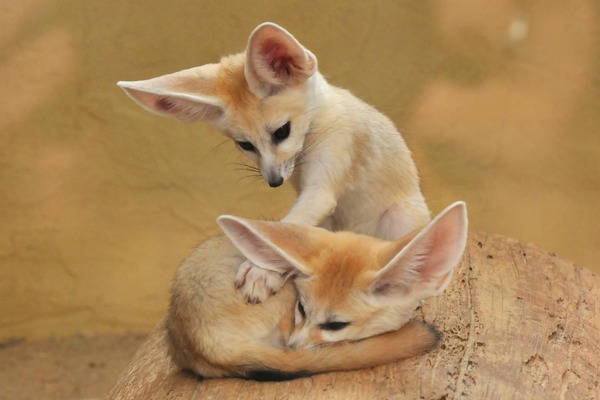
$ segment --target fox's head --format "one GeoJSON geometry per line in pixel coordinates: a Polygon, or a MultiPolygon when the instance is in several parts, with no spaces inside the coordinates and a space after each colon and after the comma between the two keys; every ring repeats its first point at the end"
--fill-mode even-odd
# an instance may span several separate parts
{"type": "Polygon", "coordinates": [[[397,241],[387,241],[348,232],[332,232],[319,228],[285,223],[252,221],[230,216],[221,216],[218,221],[224,231],[238,249],[255,265],[294,277],[297,294],[294,328],[288,343],[291,347],[309,347],[328,342],[360,339],[398,329],[407,322],[422,300],[442,293],[448,285],[465,248],[467,233],[467,217],[465,203],[457,202],[450,206],[425,227],[397,241]]]}
{"type": "Polygon", "coordinates": [[[205,121],[210,123],[234,141],[240,150],[258,165],[261,174],[271,187],[277,187],[290,177],[304,147],[304,142],[319,100],[318,92],[323,80],[317,70],[317,58],[283,28],[271,23],[265,23],[258,26],[251,34],[245,52],[224,58],[217,64],[209,64],[142,81],[118,82],[131,98],[147,110],[160,115],[174,117],[185,122],[205,121]]]}

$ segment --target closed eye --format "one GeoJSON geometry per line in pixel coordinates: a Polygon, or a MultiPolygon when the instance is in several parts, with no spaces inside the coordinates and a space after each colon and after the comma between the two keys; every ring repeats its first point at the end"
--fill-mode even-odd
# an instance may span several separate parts
{"type": "Polygon", "coordinates": [[[350,325],[350,322],[347,322],[337,321],[335,322],[328,322],[320,324],[319,326],[322,330],[333,331],[338,331],[343,329],[350,325]]]}
{"type": "Polygon", "coordinates": [[[304,319],[306,318],[306,313],[304,309],[303,305],[301,301],[298,301],[298,310],[303,320],[304,319]]]}
{"type": "Polygon", "coordinates": [[[277,144],[288,138],[289,135],[291,131],[291,123],[289,120],[288,122],[276,130],[273,134],[273,141],[277,144]]]}
{"type": "Polygon", "coordinates": [[[254,152],[255,150],[255,148],[253,144],[247,141],[236,141],[236,142],[243,150],[248,151],[254,152]]]}

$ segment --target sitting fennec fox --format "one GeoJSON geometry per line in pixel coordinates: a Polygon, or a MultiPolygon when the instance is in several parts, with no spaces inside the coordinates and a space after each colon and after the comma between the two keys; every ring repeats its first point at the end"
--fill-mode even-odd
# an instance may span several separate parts
{"type": "Polygon", "coordinates": [[[425,227],[396,241],[388,241],[349,232],[333,232],[317,227],[279,222],[252,221],[230,216],[222,216],[217,220],[226,235],[213,238],[204,243],[182,264],[175,277],[167,325],[171,353],[179,366],[206,378],[231,376],[258,379],[286,379],[314,373],[365,368],[417,355],[433,347],[440,340],[440,334],[432,325],[408,320],[423,299],[441,294],[448,285],[464,250],[467,234],[466,204],[459,202],[449,207],[425,227]],[[275,270],[291,279],[286,282],[278,294],[255,306],[249,306],[231,284],[243,256],[262,268],[275,270]]]}
{"type": "MultiPolygon", "coordinates": [[[[263,23],[251,33],[245,52],[224,58],[217,64],[209,64],[142,81],[117,83],[143,108],[160,115],[175,117],[185,122],[207,121],[235,141],[242,152],[258,165],[260,173],[275,188],[290,179],[298,194],[295,204],[283,221],[324,227],[333,230],[345,230],[390,240],[397,239],[428,222],[431,215],[420,190],[417,171],[405,142],[389,119],[345,90],[330,85],[318,71],[316,57],[283,28],[271,23],[263,23]]],[[[283,276],[253,268],[246,262],[237,273],[236,282],[242,289],[247,301],[260,302],[283,284],[283,276]]]]}

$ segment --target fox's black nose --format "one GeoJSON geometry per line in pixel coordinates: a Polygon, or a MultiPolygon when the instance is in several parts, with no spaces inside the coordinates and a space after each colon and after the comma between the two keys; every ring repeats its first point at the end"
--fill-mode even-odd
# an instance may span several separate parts
{"type": "Polygon", "coordinates": [[[274,188],[277,187],[281,186],[283,184],[284,180],[283,178],[279,176],[279,177],[270,178],[268,182],[270,187],[274,188]]]}

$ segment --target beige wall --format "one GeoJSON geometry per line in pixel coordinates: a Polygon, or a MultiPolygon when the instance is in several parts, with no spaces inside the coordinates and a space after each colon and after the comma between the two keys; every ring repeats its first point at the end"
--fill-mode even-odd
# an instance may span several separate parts
{"type": "Polygon", "coordinates": [[[122,1],[0,0],[0,224],[0,341],[7,338],[149,329],[165,311],[170,282],[177,264],[201,240],[218,232],[213,220],[221,213],[277,219],[285,214],[294,199],[290,188],[269,189],[263,181],[255,182],[232,164],[243,160],[231,144],[213,130],[201,124],[188,126],[143,112],[114,85],[117,80],[136,80],[218,60],[221,55],[242,50],[251,29],[264,20],[276,21],[296,35],[319,59],[321,69],[333,83],[346,87],[390,116],[397,123],[415,154],[428,200],[435,213],[457,198],[468,201],[472,229],[501,233],[531,241],[598,272],[600,208],[600,88],[598,0],[524,1],[330,1],[122,1]]]}

